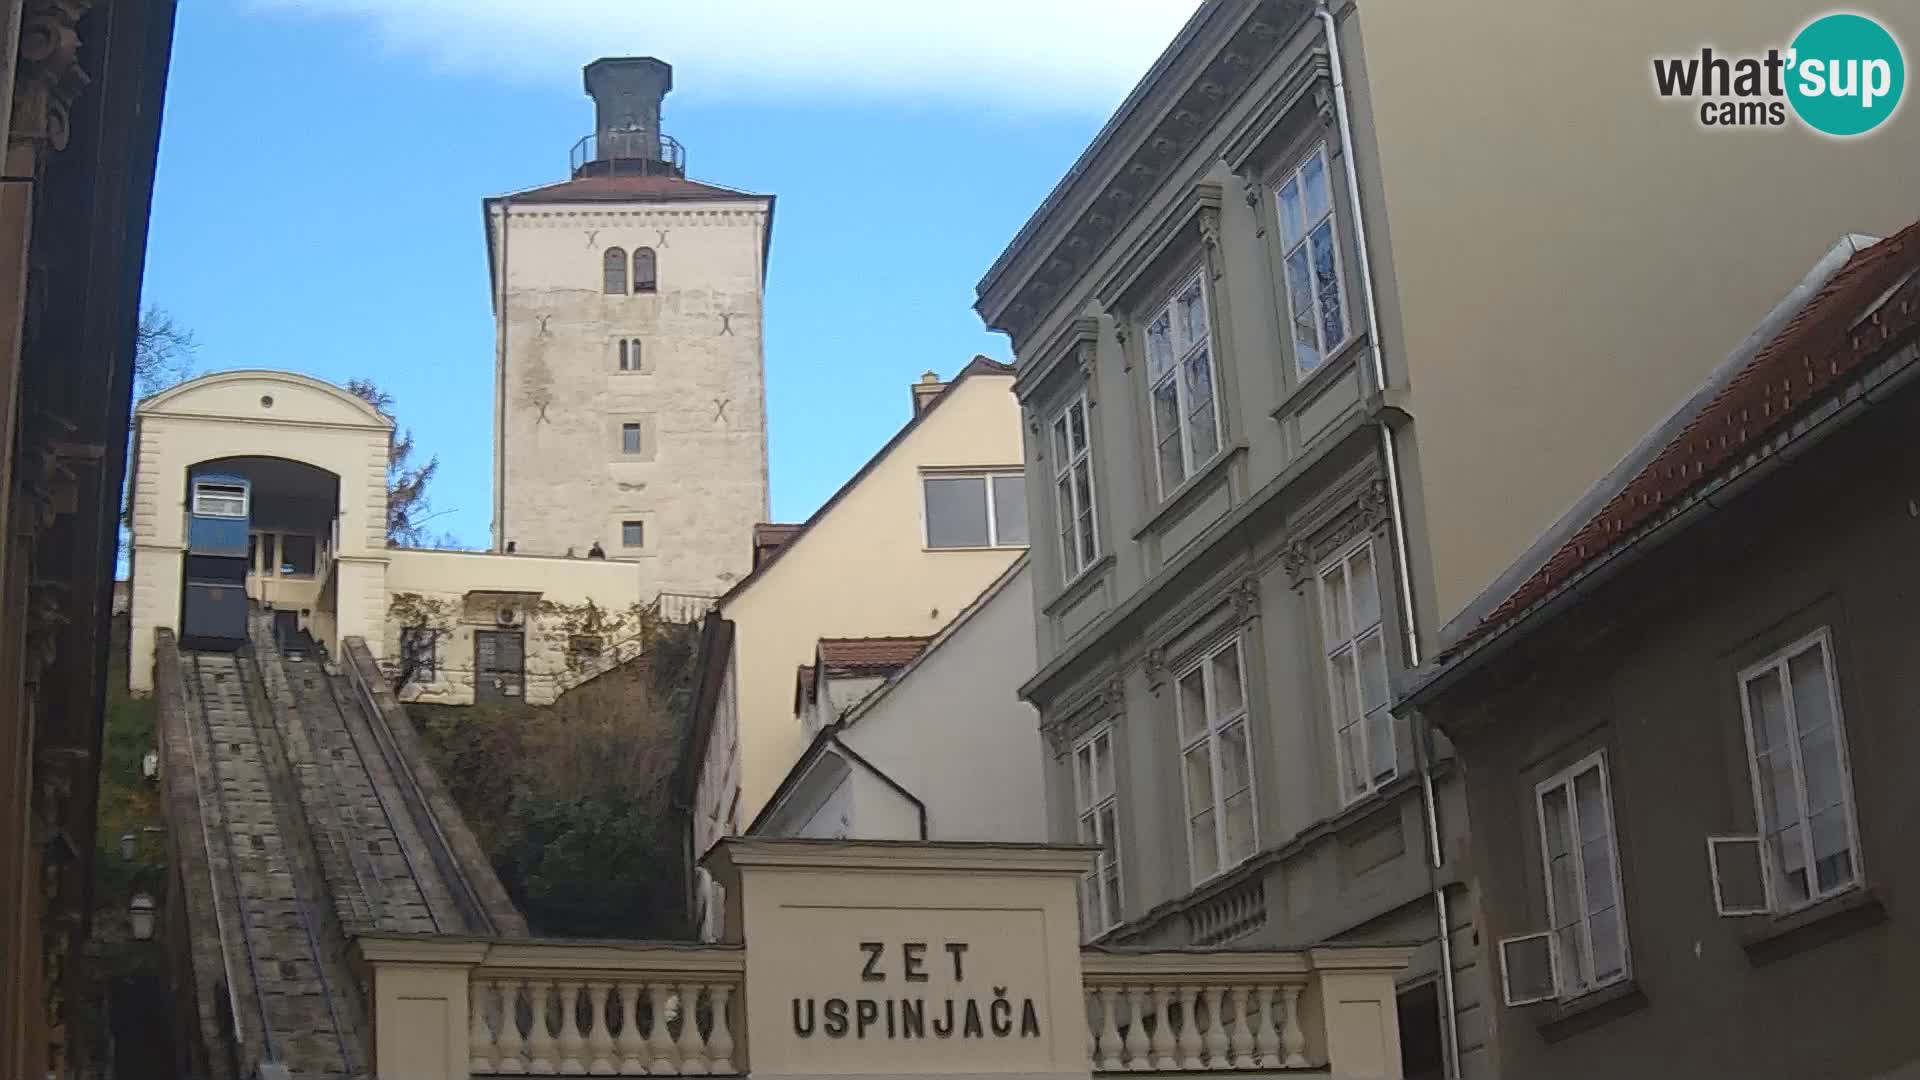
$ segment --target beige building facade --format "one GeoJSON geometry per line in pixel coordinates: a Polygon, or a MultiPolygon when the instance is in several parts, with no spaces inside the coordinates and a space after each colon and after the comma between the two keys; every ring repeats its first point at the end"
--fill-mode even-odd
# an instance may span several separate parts
{"type": "Polygon", "coordinates": [[[136,410],[130,490],[131,636],[130,686],[138,693],[152,692],[155,636],[162,627],[180,632],[189,553],[190,478],[209,472],[248,480],[246,600],[274,616],[280,634],[303,634],[335,658],[348,638],[364,638],[382,667],[399,680],[402,699],[452,704],[505,700],[540,705],[642,650],[647,630],[660,615],[654,593],[643,603],[644,565],[636,560],[524,556],[392,547],[386,539],[386,460],[392,420],[342,388],[296,373],[252,370],[205,375],[143,400],[136,410]]]}
{"type": "Polygon", "coordinates": [[[924,382],[914,387],[912,419],[803,525],[719,600],[702,647],[701,665],[712,687],[697,700],[685,760],[691,856],[697,858],[724,836],[739,835],[754,819],[814,737],[795,710],[796,672],[815,661],[821,638],[931,637],[1014,564],[1026,547],[1021,438],[1011,372],[1003,365],[977,357],[949,383],[924,382]]]}
{"type": "Polygon", "coordinates": [[[750,570],[750,529],[769,516],[763,362],[763,300],[774,198],[687,180],[684,152],[659,126],[660,99],[671,87],[671,69],[657,59],[601,59],[585,70],[598,113],[596,132],[576,146],[569,180],[484,201],[497,337],[494,550],[540,555],[585,554],[594,548],[641,564],[648,597],[661,590],[714,597],[750,570]]]}

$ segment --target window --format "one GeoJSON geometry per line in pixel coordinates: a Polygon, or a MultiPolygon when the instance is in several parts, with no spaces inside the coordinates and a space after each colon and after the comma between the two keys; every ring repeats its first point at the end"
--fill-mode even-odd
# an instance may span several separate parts
{"type": "Polygon", "coordinates": [[[1236,636],[1208,654],[1177,678],[1176,711],[1181,742],[1192,881],[1200,883],[1252,856],[1256,838],[1246,700],[1240,639],[1236,636]]]}
{"type": "Polygon", "coordinates": [[[248,514],[248,490],[243,484],[208,482],[199,482],[194,485],[193,512],[195,516],[229,518],[246,518],[248,514]]]}
{"type": "Polygon", "coordinates": [[[627,291],[627,264],[625,251],[617,247],[609,247],[603,254],[603,293],[610,295],[625,295],[627,291]]]}
{"type": "Polygon", "coordinates": [[[1347,339],[1348,328],[1326,147],[1323,143],[1281,183],[1277,197],[1287,299],[1297,373],[1303,377],[1317,369],[1324,359],[1347,339]]]}
{"type": "Polygon", "coordinates": [[[642,344],[639,338],[622,338],[617,341],[618,369],[624,372],[639,372],[642,367],[642,344]]]}
{"type": "Polygon", "coordinates": [[[437,630],[422,626],[402,628],[400,646],[405,680],[413,682],[434,682],[437,678],[437,630]]]}
{"type": "Polygon", "coordinates": [[[1083,394],[1074,399],[1055,419],[1052,425],[1058,522],[1063,566],[1063,581],[1072,581],[1099,557],[1088,427],[1087,397],[1083,394]]]}
{"type": "Polygon", "coordinates": [[[1555,987],[1558,997],[1570,998],[1628,977],[1628,959],[1610,790],[1603,754],[1594,754],[1537,786],[1535,793],[1540,830],[1555,987]]]}
{"type": "Polygon", "coordinates": [[[632,455],[642,453],[642,431],[640,422],[624,422],[621,427],[622,453],[632,455]]]}
{"type": "Polygon", "coordinates": [[[296,534],[286,534],[281,539],[280,575],[284,576],[309,577],[315,573],[317,564],[317,542],[314,536],[296,534]]]}
{"type": "Polygon", "coordinates": [[[1769,911],[1791,911],[1857,886],[1861,879],[1858,837],[1830,634],[1825,628],[1739,675],[1760,842],[1755,847],[1769,911]]]}
{"type": "Polygon", "coordinates": [[[927,546],[934,548],[1019,547],[1029,542],[1024,476],[1022,472],[997,472],[967,475],[929,475],[923,479],[927,546]]]}
{"type": "Polygon", "coordinates": [[[568,652],[571,657],[579,659],[593,659],[602,656],[604,644],[602,636],[595,634],[572,634],[568,640],[568,652]]]}
{"type": "Polygon", "coordinates": [[[1149,321],[1147,332],[1147,371],[1160,491],[1163,498],[1215,456],[1221,446],[1213,359],[1211,353],[1209,320],[1202,275],[1197,271],[1149,321]]]}
{"type": "Polygon", "coordinates": [[[1374,790],[1397,773],[1393,718],[1389,710],[1388,675],[1376,563],[1371,539],[1364,539],[1320,570],[1323,636],[1325,643],[1337,761],[1343,799],[1350,802],[1374,790]]]}
{"type": "Polygon", "coordinates": [[[644,522],[639,520],[628,520],[622,522],[621,531],[623,548],[640,548],[644,546],[644,522]]]}
{"type": "Polygon", "coordinates": [[[267,576],[272,576],[277,563],[276,554],[276,534],[270,533],[258,533],[260,559],[256,564],[258,573],[267,576]]]}
{"type": "Polygon", "coordinates": [[[635,249],[633,255],[633,292],[638,293],[654,293],[657,288],[657,262],[654,249],[644,247],[635,249]]]}
{"type": "Polygon", "coordinates": [[[1120,868],[1116,797],[1111,729],[1104,725],[1075,745],[1073,771],[1080,843],[1100,847],[1093,870],[1083,879],[1081,893],[1083,929],[1087,937],[1094,937],[1117,924],[1121,917],[1120,868]]]}

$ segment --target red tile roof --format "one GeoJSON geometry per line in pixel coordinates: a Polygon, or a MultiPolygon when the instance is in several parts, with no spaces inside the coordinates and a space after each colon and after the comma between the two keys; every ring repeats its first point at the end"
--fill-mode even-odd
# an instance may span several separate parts
{"type": "Polygon", "coordinates": [[[924,636],[904,637],[833,638],[820,639],[818,646],[820,660],[829,675],[865,675],[886,674],[904,667],[920,655],[932,639],[924,636]]]}
{"type": "Polygon", "coordinates": [[[751,193],[666,175],[634,175],[589,176],[535,188],[505,196],[515,203],[553,203],[587,201],[679,201],[765,198],[751,193]]]}
{"type": "Polygon", "coordinates": [[[1845,382],[1848,376],[1902,337],[1920,328],[1920,222],[1855,254],[1716,395],[1707,401],[1653,460],[1644,467],[1534,573],[1441,656],[1443,662],[1514,619],[1631,538],[1637,529],[1666,508],[1704,485],[1845,382]],[[1877,306],[1870,319],[1860,320],[1877,306]]]}

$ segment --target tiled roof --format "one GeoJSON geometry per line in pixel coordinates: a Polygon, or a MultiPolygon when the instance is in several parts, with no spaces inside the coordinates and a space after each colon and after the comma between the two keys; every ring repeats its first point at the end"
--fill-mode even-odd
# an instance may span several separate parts
{"type": "Polygon", "coordinates": [[[923,636],[903,637],[821,638],[818,644],[820,661],[829,675],[863,675],[886,674],[905,666],[918,657],[933,638],[923,636]]]}
{"type": "Polygon", "coordinates": [[[1731,380],[1688,419],[1679,433],[1532,574],[1439,658],[1444,662],[1516,618],[1631,538],[1639,527],[1716,476],[1827,395],[1890,344],[1920,328],[1920,222],[1855,254],[1731,380]]]}
{"type": "Polygon", "coordinates": [[[759,565],[801,531],[804,526],[800,524],[760,523],[754,525],[752,537],[752,566],[757,569],[759,565]]]}
{"type": "Polygon", "coordinates": [[[514,203],[549,203],[587,201],[678,201],[764,198],[750,193],[668,175],[634,175],[588,176],[518,192],[508,196],[514,203]]]}

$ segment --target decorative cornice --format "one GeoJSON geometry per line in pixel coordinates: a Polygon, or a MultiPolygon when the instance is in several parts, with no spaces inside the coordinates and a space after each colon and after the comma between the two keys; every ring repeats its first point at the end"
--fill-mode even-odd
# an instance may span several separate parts
{"type": "Polygon", "coordinates": [[[1168,674],[1168,663],[1165,647],[1157,645],[1148,649],[1142,656],[1141,665],[1150,689],[1156,689],[1165,681],[1168,674]]]}
{"type": "MultiPolygon", "coordinates": [[[[1086,177],[1096,162],[1083,162],[1062,188],[1086,182],[1068,205],[1044,205],[982,284],[977,307],[990,328],[1006,332],[1017,342],[1032,332],[1067,289],[1080,279],[1210,131],[1289,39],[1282,31],[1305,18],[1307,6],[1294,0],[1259,0],[1246,6],[1246,15],[1171,101],[1152,128],[1113,151],[1104,182],[1086,177]],[[1066,222],[1049,240],[1044,238],[1054,227],[1049,218],[1066,222]]],[[[1122,125],[1140,114],[1145,104],[1126,106],[1113,123],[1122,125]]],[[[1158,85],[1147,92],[1174,95],[1172,87],[1158,85]]]]}
{"type": "Polygon", "coordinates": [[[1103,711],[1108,719],[1118,719],[1125,714],[1125,688],[1124,679],[1118,674],[1107,680],[1101,689],[1101,701],[1103,711]]]}
{"type": "Polygon", "coordinates": [[[1296,538],[1288,541],[1282,551],[1281,562],[1293,585],[1297,587],[1304,582],[1314,563],[1311,546],[1303,539],[1296,538]]]}
{"type": "Polygon", "coordinates": [[[92,80],[80,63],[79,23],[93,5],[93,0],[28,0],[22,16],[18,55],[19,59],[9,137],[10,143],[26,143],[54,151],[64,150],[70,136],[70,107],[92,80]]]}
{"type": "Polygon", "coordinates": [[[1201,206],[1197,216],[1197,221],[1202,243],[1206,250],[1206,261],[1210,267],[1212,280],[1217,280],[1221,277],[1220,240],[1220,211],[1218,206],[1201,206]]]}
{"type": "Polygon", "coordinates": [[[1231,590],[1230,599],[1234,609],[1236,621],[1241,624],[1249,623],[1258,617],[1260,610],[1260,586],[1258,578],[1250,575],[1235,583],[1231,590]]]}

